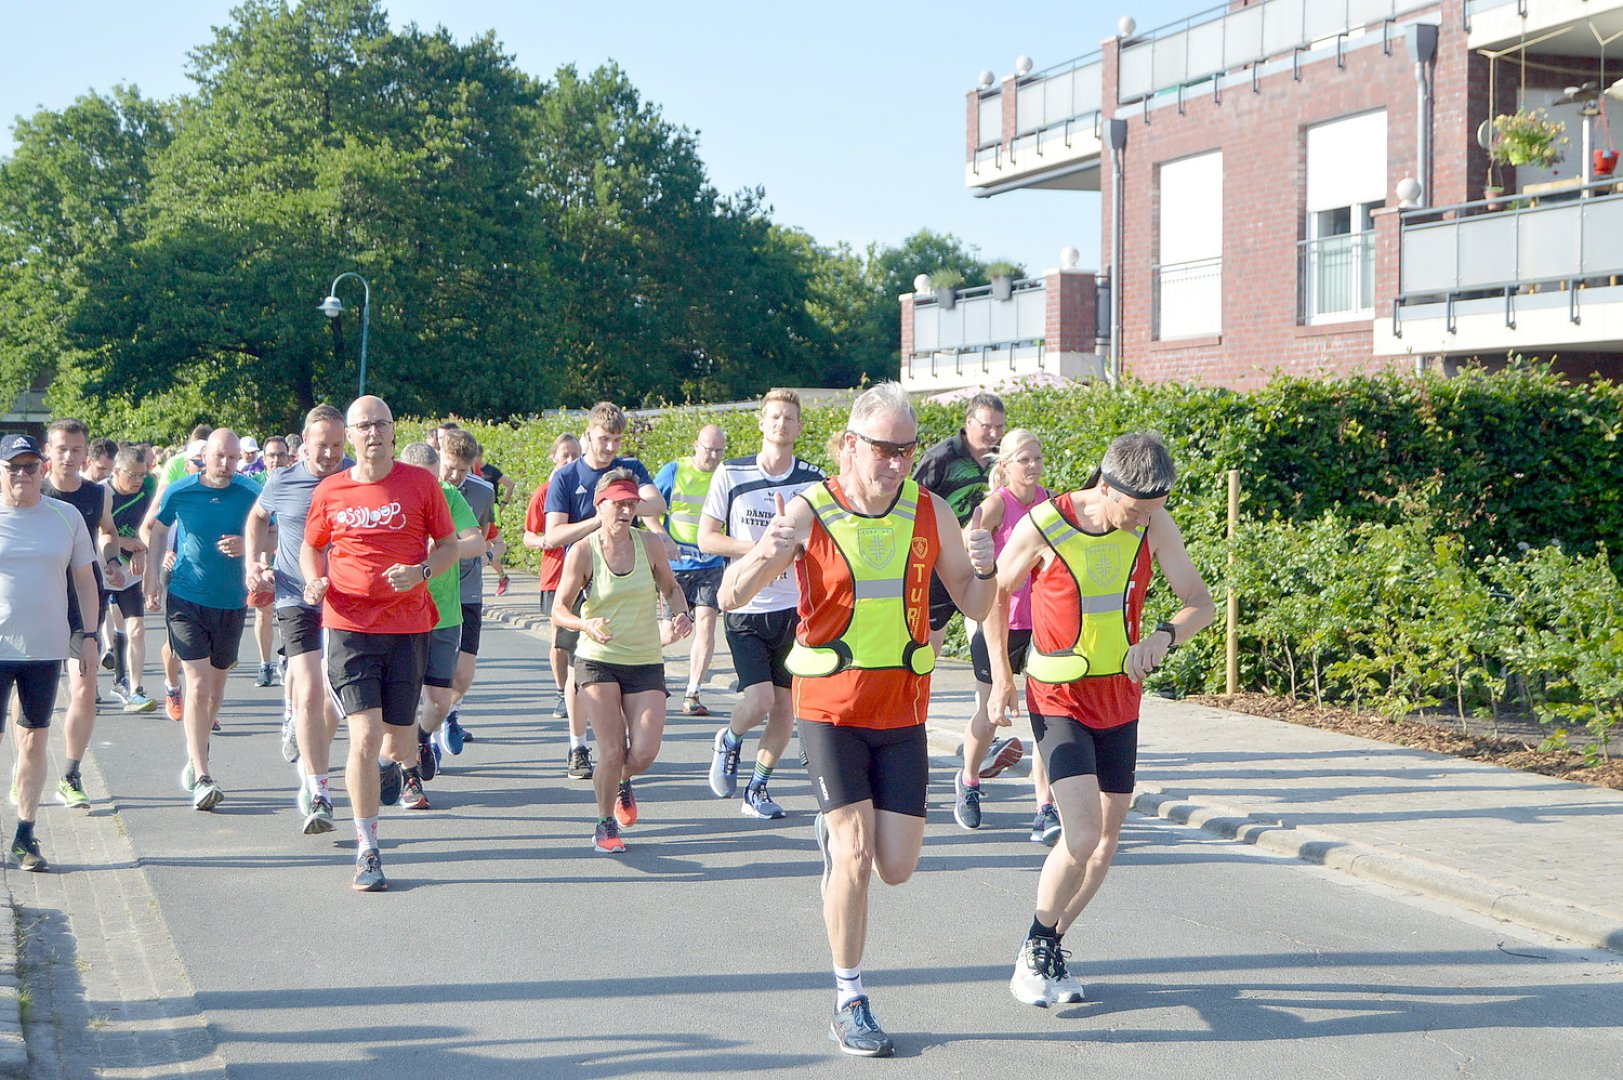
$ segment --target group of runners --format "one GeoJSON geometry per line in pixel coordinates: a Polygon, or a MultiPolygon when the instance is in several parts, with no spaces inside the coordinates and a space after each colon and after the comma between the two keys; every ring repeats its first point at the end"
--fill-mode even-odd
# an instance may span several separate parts
{"type": "MultiPolygon", "coordinates": [[[[618,854],[639,814],[633,781],[656,761],[667,712],[664,649],[691,637],[682,713],[700,717],[718,624],[732,655],[738,693],[713,742],[708,784],[752,819],[787,815],[768,788],[795,734],[819,809],[813,824],[837,998],[828,1033],[850,1055],[893,1053],[862,983],[870,882],[906,882],[922,851],[929,762],[925,731],[931,676],[951,614],[969,619],[978,696],[954,782],[954,820],[979,829],[982,783],[1020,759],[1024,749],[1008,728],[1024,703],[1036,742],[1032,840],[1049,846],[1009,987],[1019,1001],[1038,1006],[1084,999],[1061,942],[1107,875],[1133,788],[1141,680],[1216,615],[1165,505],[1176,476],[1170,452],[1153,434],[1116,438],[1083,488],[1057,495],[1042,488],[1042,443],[1030,430],[1006,430],[1003,402],[987,393],[969,399],[962,430],[919,455],[917,417],[898,383],[863,391],[829,448],[833,476],[795,453],[802,426],[799,396],[777,388],[761,399],[759,452],[728,459],[725,433],[711,424],[697,432],[692,455],[651,473],[620,450],[627,417],[609,402],[592,408],[582,433],[554,443],[551,475],[530,500],[522,543],[542,552],[541,607],[553,624],[549,664],[559,692],[554,714],[569,721],[568,775],[595,785],[594,850],[618,854]],[[1146,633],[1142,608],[1156,564],[1182,607],[1146,633]],[[753,764],[739,784],[746,739],[759,727],[753,764]]],[[[147,484],[142,447],[115,447],[112,474],[97,484],[83,468],[84,425],[58,420],[43,445],[22,435],[0,440],[0,703],[18,689],[15,860],[26,869],[45,869],[32,824],[45,779],[45,737],[62,667],[70,682],[62,802],[89,806],[78,770],[94,719],[97,624],[116,608],[126,709],[153,708],[141,685],[141,610],[165,611],[167,702],[187,734],[181,785],[200,811],[226,798],[210,773],[209,738],[251,606],[274,610],[285,660],[283,753],[296,764],[302,832],[335,830],[329,756],[341,720],[350,735],[344,781],[357,839],[354,890],[386,890],[378,832],[379,806],[427,807],[423,784],[472,737],[458,718],[479,654],[484,569],[505,553],[475,438],[449,423],[424,442],[397,448],[393,416],[381,398],[361,397],[345,413],[318,405],[257,481],[241,471],[243,440],[222,428],[187,446],[178,475],[147,484]]]]}

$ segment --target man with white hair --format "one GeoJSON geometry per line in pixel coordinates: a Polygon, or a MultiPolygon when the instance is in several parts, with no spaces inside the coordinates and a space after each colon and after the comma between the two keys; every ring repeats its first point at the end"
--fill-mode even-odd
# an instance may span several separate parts
{"type": "Polygon", "coordinates": [[[800,624],[788,660],[803,752],[822,811],[816,819],[816,837],[823,856],[823,915],[833,958],[837,995],[830,1036],[846,1054],[888,1057],[895,1047],[873,1016],[861,979],[871,873],[893,886],[909,879],[920,855],[925,821],[928,755],[925,726],[935,656],[930,646],[930,580],[935,572],[959,609],[980,620],[995,599],[993,539],[974,517],[964,533],[947,503],[909,478],[908,470],[918,443],[916,418],[901,385],[890,381],[869,389],[855,401],[843,439],[839,474],[783,503],[754,548],[728,566],[719,597],[724,609],[733,610],[793,565],[799,580],[800,624]]]}

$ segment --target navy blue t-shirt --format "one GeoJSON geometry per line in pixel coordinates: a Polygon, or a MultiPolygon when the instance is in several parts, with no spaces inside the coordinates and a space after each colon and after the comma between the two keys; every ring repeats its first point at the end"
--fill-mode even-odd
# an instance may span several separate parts
{"type": "Polygon", "coordinates": [[[639,459],[616,457],[609,465],[601,469],[593,469],[582,457],[554,472],[550,481],[545,506],[545,513],[568,513],[571,525],[595,517],[596,511],[593,501],[597,484],[602,475],[616,468],[626,468],[632,472],[638,485],[653,485],[650,475],[639,459]]]}

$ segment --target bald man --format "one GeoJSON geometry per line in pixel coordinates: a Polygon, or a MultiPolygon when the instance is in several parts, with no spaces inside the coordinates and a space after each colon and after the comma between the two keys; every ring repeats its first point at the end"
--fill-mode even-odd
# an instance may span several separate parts
{"type": "Polygon", "coordinates": [[[246,523],[261,489],[235,470],[241,455],[240,439],[228,428],[213,430],[202,452],[202,470],[185,476],[166,487],[157,509],[146,523],[143,541],[149,551],[164,551],[170,527],[181,525],[174,568],[166,591],[162,582],[161,559],[147,559],[143,587],[148,611],[165,611],[170,647],[183,669],[185,698],[183,716],[188,757],[179,781],[198,811],[213,810],[225,797],[210,773],[209,738],[219,712],[228,672],[238,658],[248,596],[244,565],[246,523]]]}
{"type": "MultiPolygon", "coordinates": [[[[710,713],[698,696],[712,660],[718,612],[717,591],[726,560],[722,556],[705,554],[698,546],[700,515],[713,479],[726,451],[726,434],[716,425],[705,425],[697,435],[691,458],[665,463],[655,478],[655,486],[667,503],[666,530],[677,546],[679,556],[668,561],[692,611],[694,628],[690,652],[689,678],[682,708],[683,713],[705,717],[710,713]]],[[[661,642],[668,643],[676,639],[665,621],[661,625],[661,642]]]]}

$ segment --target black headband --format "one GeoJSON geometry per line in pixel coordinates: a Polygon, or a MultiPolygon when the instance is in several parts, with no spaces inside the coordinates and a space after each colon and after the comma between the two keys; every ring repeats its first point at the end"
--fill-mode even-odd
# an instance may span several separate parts
{"type": "Polygon", "coordinates": [[[1104,480],[1115,490],[1130,498],[1147,500],[1161,498],[1169,495],[1173,487],[1169,484],[1163,487],[1143,490],[1136,489],[1125,483],[1115,476],[1105,471],[1101,467],[1095,470],[1095,476],[1104,480]]]}

